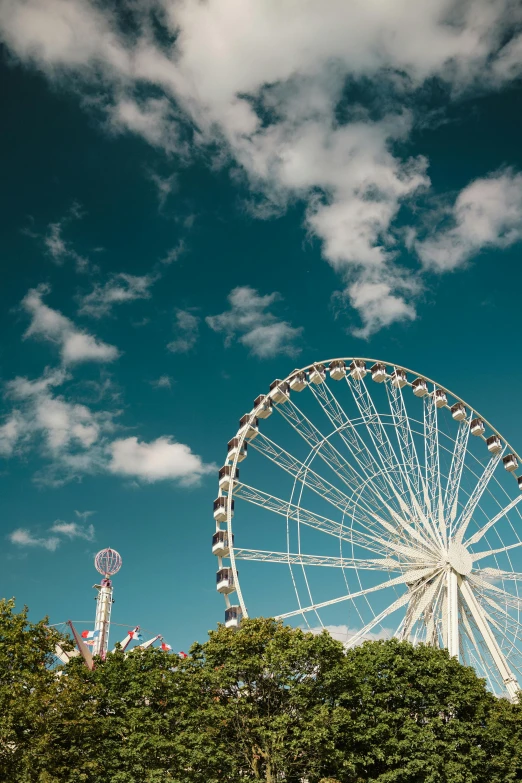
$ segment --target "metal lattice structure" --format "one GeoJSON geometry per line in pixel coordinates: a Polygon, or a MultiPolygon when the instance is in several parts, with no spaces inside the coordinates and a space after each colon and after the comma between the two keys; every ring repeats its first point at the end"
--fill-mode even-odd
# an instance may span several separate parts
{"type": "Polygon", "coordinates": [[[97,553],[95,557],[95,568],[99,573],[108,578],[116,574],[120,569],[122,565],[122,559],[119,553],[115,549],[107,548],[97,553]]]}
{"type": "Polygon", "coordinates": [[[226,464],[219,470],[219,494],[214,503],[215,532],[211,549],[218,559],[217,590],[225,596],[225,625],[235,626],[248,612],[243,592],[256,602],[256,613],[301,621],[309,628],[344,629],[345,642],[350,647],[367,638],[390,635],[447,648],[451,655],[474,667],[495,693],[514,698],[518,690],[516,675],[522,673],[522,598],[518,590],[522,574],[512,566],[522,542],[520,458],[489,422],[451,391],[404,367],[370,359],[343,358],[310,365],[272,383],[268,394],[259,396],[229,444],[226,464]]]}

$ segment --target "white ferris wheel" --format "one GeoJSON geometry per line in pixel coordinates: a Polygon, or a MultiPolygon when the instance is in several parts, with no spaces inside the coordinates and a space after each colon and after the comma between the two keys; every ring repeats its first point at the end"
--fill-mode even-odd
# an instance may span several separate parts
{"type": "Polygon", "coordinates": [[[267,394],[258,396],[251,411],[241,418],[238,432],[228,444],[227,462],[219,471],[219,494],[213,505],[216,528],[211,549],[218,559],[217,590],[226,598],[225,625],[234,626],[250,613],[291,620],[311,629],[326,627],[342,635],[348,647],[367,639],[390,636],[447,648],[450,654],[476,669],[496,694],[515,698],[518,691],[517,675],[522,673],[522,598],[518,589],[522,576],[514,567],[522,545],[522,475],[517,476],[520,458],[502,436],[468,404],[440,385],[401,366],[368,359],[343,358],[310,365],[272,383],[267,394]]]}

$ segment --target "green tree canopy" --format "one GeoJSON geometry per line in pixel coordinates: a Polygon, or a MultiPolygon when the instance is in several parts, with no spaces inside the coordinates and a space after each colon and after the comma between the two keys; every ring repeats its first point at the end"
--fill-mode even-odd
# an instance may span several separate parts
{"type": "Polygon", "coordinates": [[[49,667],[56,642],[68,642],[42,623],[28,623],[26,608],[16,614],[13,601],[2,601],[0,607],[0,781],[10,783],[244,783],[251,781],[305,783],[511,783],[522,779],[522,708],[491,696],[473,670],[462,666],[444,651],[393,640],[368,642],[348,652],[325,632],[316,636],[268,619],[245,620],[237,630],[218,627],[204,644],[194,644],[186,661],[156,649],[114,652],[89,671],[77,657],[58,673],[49,667]]]}

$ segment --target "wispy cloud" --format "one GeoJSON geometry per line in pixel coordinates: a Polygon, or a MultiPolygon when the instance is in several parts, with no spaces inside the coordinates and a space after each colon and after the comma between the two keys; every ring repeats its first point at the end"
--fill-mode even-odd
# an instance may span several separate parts
{"type": "MultiPolygon", "coordinates": [[[[422,265],[412,273],[400,264],[403,233],[396,224],[400,208],[430,187],[427,159],[408,155],[408,143],[416,127],[425,125],[424,89],[436,81],[443,85],[439,117],[450,103],[478,89],[482,92],[500,89],[522,75],[522,40],[512,2],[480,0],[465,4],[456,0],[403,0],[383,6],[383,2],[268,3],[263,0],[219,0],[133,4],[137,34],[126,32],[111,4],[101,5],[90,0],[4,0],[0,8],[0,32],[11,52],[23,62],[32,63],[51,77],[71,75],[71,84],[82,96],[85,82],[99,86],[99,102],[107,111],[109,128],[133,133],[170,155],[188,158],[187,138],[192,138],[196,155],[206,150],[211,167],[235,162],[235,176],[244,178],[260,218],[280,214],[297,201],[304,205],[306,230],[320,241],[324,258],[340,276],[346,301],[363,319],[356,332],[361,338],[395,322],[414,319],[416,301],[424,284],[418,280],[423,265],[441,270],[452,268],[478,250],[475,242],[467,240],[467,227],[456,214],[456,234],[427,238],[418,246],[422,265]],[[166,49],[156,34],[158,17],[173,45],[166,49]],[[346,101],[347,84],[364,97],[346,101]]],[[[274,324],[264,336],[277,348],[281,342],[274,324]]],[[[58,255],[62,253],[60,233],[52,238],[58,255]]]]}
{"type": "Polygon", "coordinates": [[[178,178],[176,173],[163,177],[155,172],[149,170],[148,175],[149,179],[153,182],[156,188],[160,211],[163,209],[169,196],[178,189],[178,178]]]}
{"type": "Polygon", "coordinates": [[[89,524],[87,527],[83,527],[75,522],[66,522],[58,520],[50,527],[49,532],[61,535],[71,539],[80,538],[90,541],[94,540],[95,534],[94,524],[89,524]]]}
{"type": "Polygon", "coordinates": [[[168,251],[166,255],[160,260],[160,264],[169,265],[178,260],[181,255],[186,252],[186,244],[184,239],[180,239],[176,245],[168,251]]]}
{"type": "Polygon", "coordinates": [[[108,468],[114,473],[139,479],[148,482],[154,482],[162,480],[174,480],[184,486],[191,486],[199,483],[204,475],[215,471],[215,464],[205,464],[201,458],[192,452],[189,446],[175,441],[166,435],[151,442],[140,442],[135,436],[115,441],[111,444],[111,460],[108,468]]]}
{"type": "MultiPolygon", "coordinates": [[[[150,442],[140,441],[137,437],[115,438],[120,409],[94,410],[86,405],[68,399],[64,393],[58,394],[57,389],[71,379],[62,368],[54,370],[46,370],[43,376],[35,380],[18,377],[7,383],[5,389],[6,398],[17,404],[0,426],[0,455],[7,459],[25,455],[34,448],[45,464],[34,477],[35,482],[49,486],[60,486],[71,480],[108,471],[147,482],[174,480],[184,487],[196,484],[206,475],[216,469],[215,465],[206,463],[185,444],[177,442],[172,436],[162,436],[150,442]]],[[[50,532],[71,538],[80,537],[89,540],[93,532],[92,525],[85,524],[94,511],[74,511],[80,523],[57,520],[50,532]]],[[[164,376],[160,385],[167,387],[168,376],[164,376]]]]}
{"type": "Polygon", "coordinates": [[[70,540],[75,539],[83,539],[89,541],[93,541],[95,537],[95,530],[92,524],[84,527],[74,522],[65,522],[60,520],[56,520],[51,527],[47,530],[45,534],[37,534],[27,528],[18,528],[9,533],[7,537],[9,541],[19,547],[34,548],[42,548],[54,552],[61,544],[65,538],[70,540]]]}
{"type": "Polygon", "coordinates": [[[229,345],[236,339],[248,348],[253,355],[265,359],[280,354],[291,356],[298,354],[301,350],[298,344],[303,331],[302,327],[293,327],[290,323],[279,318],[271,312],[271,307],[283,298],[276,292],[262,296],[254,289],[248,286],[233,288],[228,297],[230,308],[221,314],[207,317],[206,322],[213,331],[223,333],[225,337],[225,344],[229,345]]]}
{"type": "Polygon", "coordinates": [[[47,369],[41,377],[34,380],[18,376],[5,384],[5,397],[14,403],[15,407],[6,417],[0,428],[0,454],[6,458],[23,455],[32,448],[36,448],[39,453],[52,468],[50,473],[45,471],[40,475],[44,483],[60,484],[78,475],[99,470],[103,461],[103,444],[114,429],[114,420],[120,414],[118,410],[106,411],[102,410],[94,411],[84,404],[68,400],[64,394],[57,393],[57,389],[72,379],[62,368],[52,370],[47,369]]]}
{"type": "Polygon", "coordinates": [[[60,539],[56,536],[47,536],[41,537],[33,535],[28,529],[22,528],[17,528],[8,535],[8,539],[14,544],[20,547],[38,547],[46,549],[50,551],[55,551],[60,544],[60,539]]]}
{"type": "Polygon", "coordinates": [[[84,521],[86,521],[89,517],[93,516],[96,512],[92,510],[88,510],[80,512],[81,511],[75,510],[74,512],[76,516],[84,521]]]}
{"type": "MultiPolygon", "coordinates": [[[[61,265],[65,262],[70,260],[74,263],[78,272],[87,272],[90,266],[89,260],[77,252],[74,248],[71,242],[64,238],[64,231],[72,221],[81,219],[84,215],[81,205],[77,202],[73,202],[66,214],[58,221],[49,224],[42,238],[46,253],[57,265],[61,265]]],[[[38,237],[38,235],[33,233],[32,236],[38,237]]]]}
{"type": "Polygon", "coordinates": [[[171,389],[172,385],[172,378],[167,375],[163,375],[158,378],[149,382],[155,388],[166,388],[171,389]]]}
{"type": "Polygon", "coordinates": [[[199,334],[199,325],[200,319],[192,313],[186,310],[176,309],[175,324],[174,328],[176,335],[175,339],[167,344],[168,350],[174,353],[188,353],[194,348],[197,342],[199,334]]]}
{"type": "Polygon", "coordinates": [[[481,250],[507,247],[522,239],[522,173],[516,173],[511,168],[474,181],[460,192],[453,206],[442,212],[442,226],[436,229],[423,241],[418,241],[415,246],[417,252],[425,267],[440,273],[450,271],[462,266],[481,250]]]}
{"type": "Polygon", "coordinates": [[[118,273],[111,276],[103,285],[97,283],[91,292],[80,298],[79,314],[100,318],[110,314],[113,306],[151,297],[151,288],[158,278],[155,274],[137,276],[124,273],[118,273]]]}
{"type": "Polygon", "coordinates": [[[59,346],[62,359],[65,365],[91,361],[98,362],[111,362],[118,358],[119,352],[116,347],[99,340],[87,332],[77,328],[71,320],[58,311],[51,308],[43,302],[43,297],[50,292],[50,287],[46,285],[42,285],[30,290],[22,301],[22,306],[32,319],[24,337],[35,337],[47,340],[59,346]]]}

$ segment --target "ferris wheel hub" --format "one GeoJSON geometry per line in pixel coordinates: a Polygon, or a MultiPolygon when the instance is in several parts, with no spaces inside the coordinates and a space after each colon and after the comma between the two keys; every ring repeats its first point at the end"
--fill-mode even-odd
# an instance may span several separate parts
{"type": "Polygon", "coordinates": [[[463,577],[471,573],[473,566],[473,561],[471,555],[464,545],[456,541],[452,541],[449,546],[447,554],[447,561],[454,570],[463,577]]]}

